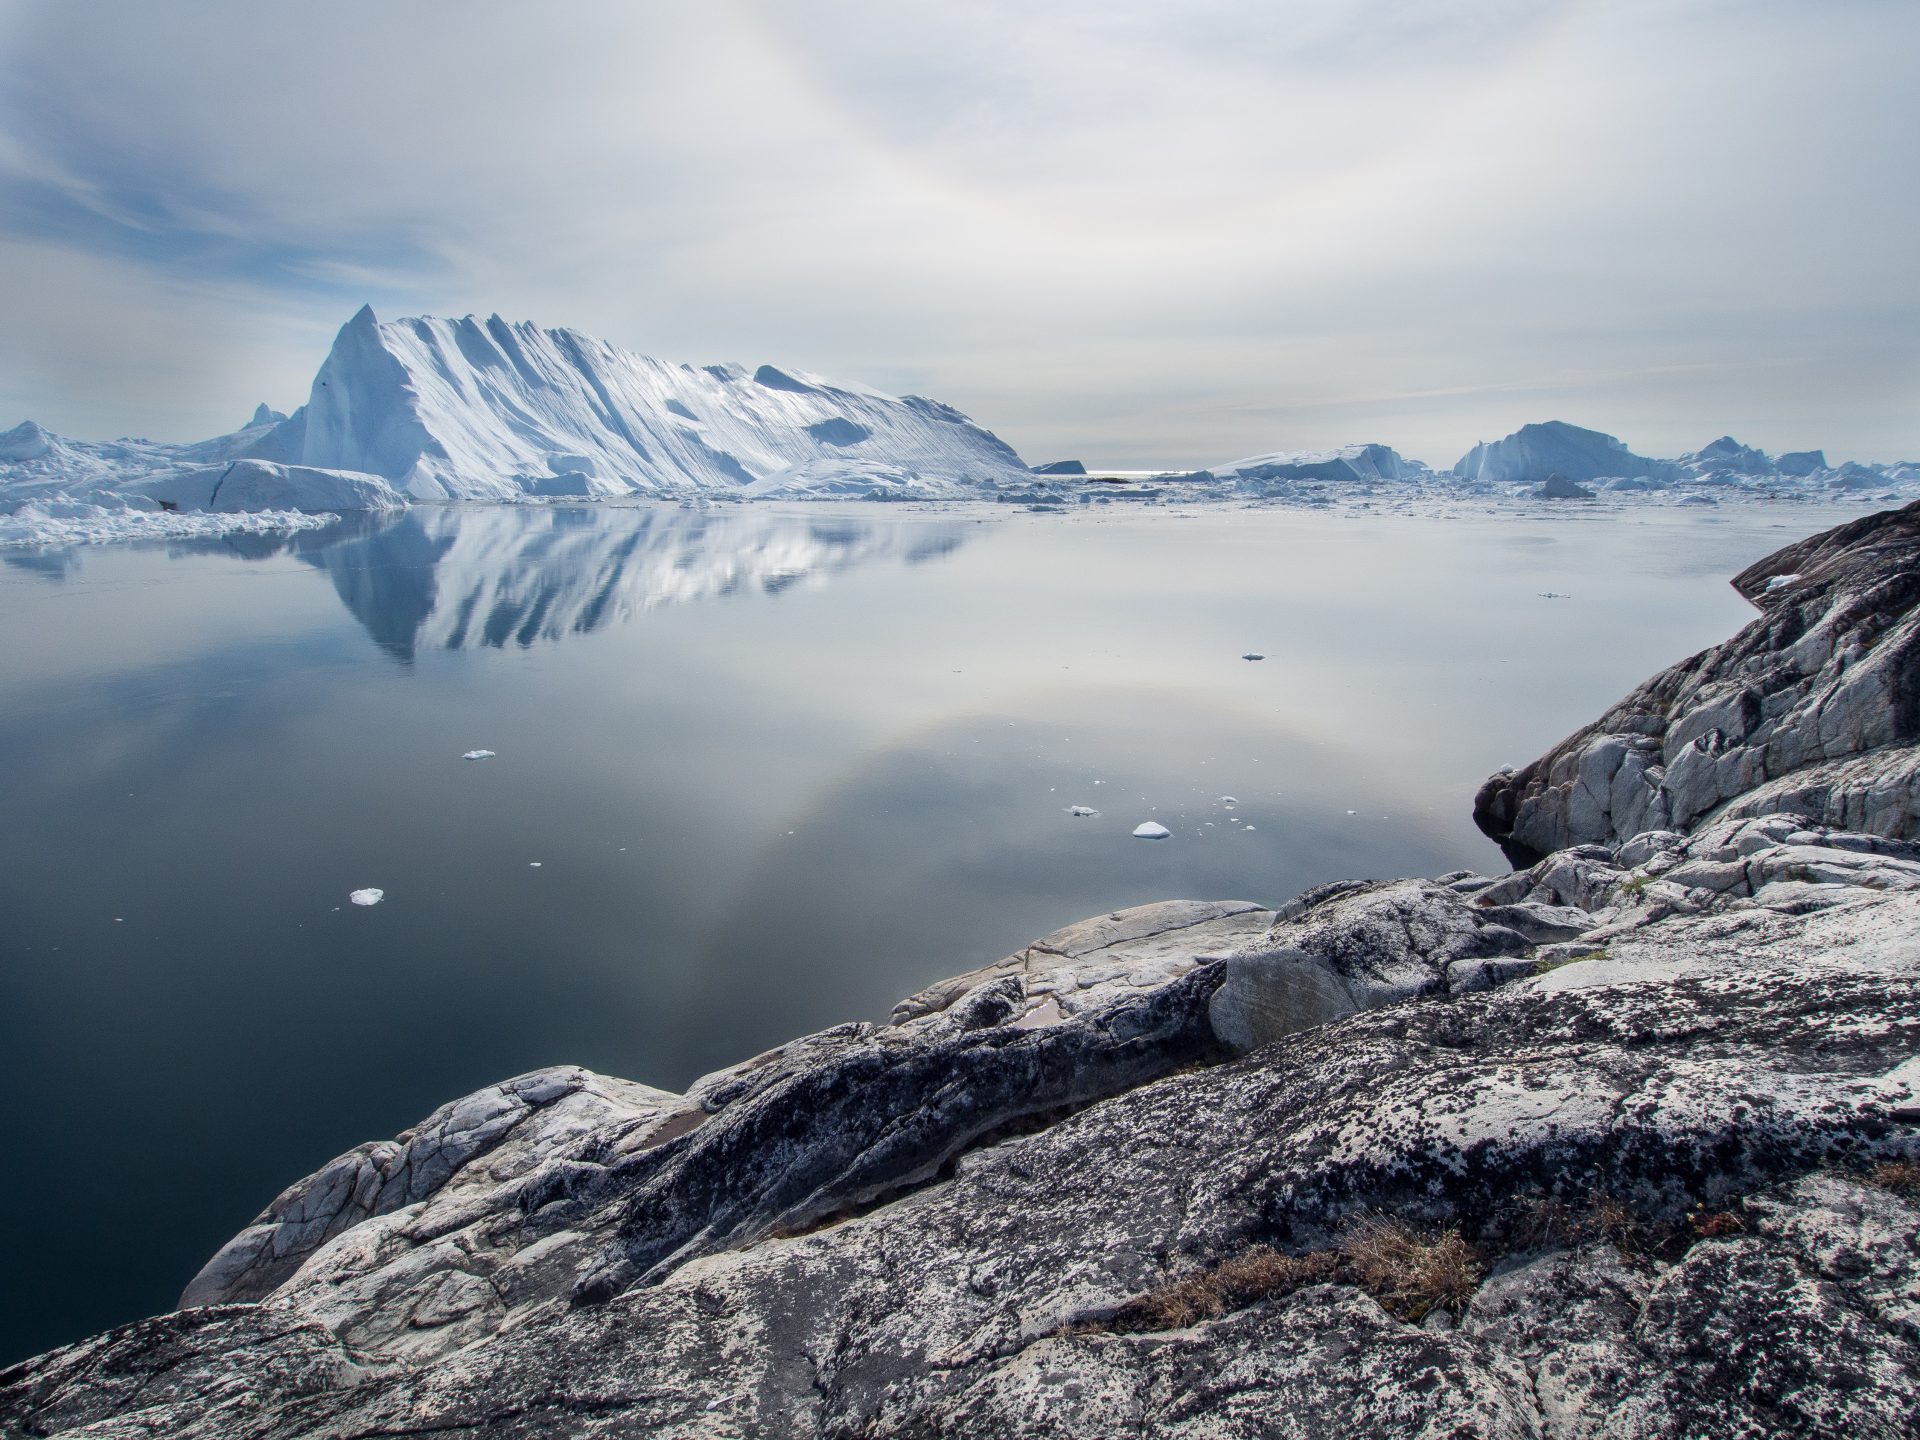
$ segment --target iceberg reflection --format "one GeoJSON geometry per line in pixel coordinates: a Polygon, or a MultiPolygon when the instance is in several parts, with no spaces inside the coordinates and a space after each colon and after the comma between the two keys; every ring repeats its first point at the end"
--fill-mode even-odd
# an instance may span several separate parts
{"type": "Polygon", "coordinates": [[[872,561],[918,564],[950,553],[962,543],[967,527],[956,521],[906,518],[809,517],[755,508],[720,512],[661,507],[596,506],[414,507],[377,526],[297,538],[288,548],[328,574],[341,598],[379,646],[404,661],[422,649],[525,646],[589,632],[657,607],[749,592],[775,595],[872,561]]]}

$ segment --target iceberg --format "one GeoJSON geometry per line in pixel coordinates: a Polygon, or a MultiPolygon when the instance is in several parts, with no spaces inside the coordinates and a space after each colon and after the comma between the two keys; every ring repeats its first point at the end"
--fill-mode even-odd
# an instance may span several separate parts
{"type": "Polygon", "coordinates": [[[99,443],[71,440],[28,421],[0,434],[0,516],[39,500],[220,512],[379,510],[418,500],[518,500],[643,495],[664,497],[957,499],[1031,484],[1031,473],[1012,447],[947,404],[770,366],[676,364],[633,354],[577,331],[490,319],[415,317],[383,323],[365,306],[341,330],[313,382],[307,403],[288,416],[262,403],[237,432],[185,445],[130,439],[99,443]]]}
{"type": "Polygon", "coordinates": [[[1368,483],[1397,481],[1422,477],[1430,473],[1425,465],[1405,459],[1389,446],[1371,443],[1351,445],[1329,450],[1278,452],[1241,459],[1203,471],[1217,480],[1233,482],[1237,488],[1256,490],[1269,485],[1318,480],[1340,483],[1368,483]]]}
{"type": "Polygon", "coordinates": [[[1025,482],[1030,472],[1012,448],[950,406],[770,366],[676,364],[634,354],[578,331],[489,319],[418,317],[382,322],[365,306],[340,331],[303,408],[261,435],[247,453],[277,463],[374,474],[416,499],[504,499],[558,493],[587,495],[735,493],[784,475],[803,493],[858,493],[895,488],[962,491],[1025,482]]]}
{"type": "Polygon", "coordinates": [[[250,459],[231,461],[224,465],[176,471],[159,478],[130,485],[124,493],[146,496],[167,509],[215,512],[234,512],[279,509],[306,511],[377,510],[399,508],[407,502],[380,477],[346,471],[282,465],[250,459]]]}
{"type": "Polygon", "coordinates": [[[1472,482],[1544,484],[1555,472],[1574,482],[1613,477],[1667,477],[1673,470],[1671,463],[1636,455],[1614,436],[1560,422],[1530,423],[1500,441],[1479,443],[1456,463],[1451,472],[1456,478],[1472,482]]]}

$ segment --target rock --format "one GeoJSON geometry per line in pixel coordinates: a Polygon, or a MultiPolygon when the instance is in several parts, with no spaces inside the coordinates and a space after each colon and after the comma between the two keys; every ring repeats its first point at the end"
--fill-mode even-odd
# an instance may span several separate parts
{"type": "Polygon", "coordinates": [[[1646,829],[1686,830],[1714,816],[1793,812],[1830,825],[1895,837],[1920,836],[1920,515],[1918,504],[1846,524],[1775,553],[1736,577],[1734,585],[1764,613],[1740,634],[1655,676],[1598,720],[1524,768],[1491,776],[1475,799],[1475,821],[1523,858],[1591,841],[1618,843],[1646,829]]]}

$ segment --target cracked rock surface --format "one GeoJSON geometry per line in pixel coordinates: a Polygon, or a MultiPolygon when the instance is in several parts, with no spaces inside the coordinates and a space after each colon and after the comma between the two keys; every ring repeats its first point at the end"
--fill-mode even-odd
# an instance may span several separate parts
{"type": "Polygon", "coordinates": [[[1920,540],[1920,503],[1854,521],[1783,549],[1737,575],[1732,584],[1763,613],[1736,636],[1652,677],[1597,720],[1524,767],[1491,776],[1475,798],[1474,815],[1484,831],[1518,851],[1539,855],[1584,843],[1620,843],[1645,830],[1688,828],[1719,817],[1793,812],[1845,829],[1896,838],[1920,839],[1920,540]]]}
{"type": "MultiPolygon", "coordinates": [[[[639,1436],[687,1437],[1492,1437],[1911,1436],[1920,1430],[1920,845],[1801,813],[1725,808],[1712,820],[1561,846],[1523,871],[1323,885],[1281,905],[1171,901],[1093,918],[900,1002],[888,1022],[839,1025],[703,1078],[679,1095],[566,1067],[521,1076],[446,1105],[401,1137],[357,1147],[283,1193],[193,1279],[179,1309],[0,1371],[0,1435],[108,1437],[639,1436]],[[1336,1266],[1201,1313],[1120,1326],[1142,1298],[1250,1253],[1326,1257],[1382,1216],[1419,1233],[1458,1232],[1480,1257],[1464,1293],[1413,1322],[1336,1266]]],[[[1847,551],[1808,541],[1804,575],[1843,564],[1847,551]]]]}

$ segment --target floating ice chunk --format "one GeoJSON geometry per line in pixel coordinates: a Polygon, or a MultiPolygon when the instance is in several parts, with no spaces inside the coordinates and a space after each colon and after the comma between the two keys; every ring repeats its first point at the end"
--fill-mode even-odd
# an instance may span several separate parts
{"type": "Polygon", "coordinates": [[[1092,807],[1081,805],[1073,805],[1066,808],[1066,813],[1075,818],[1098,818],[1100,814],[1098,810],[1092,807]]]}
{"type": "Polygon", "coordinates": [[[379,888],[362,888],[350,892],[349,901],[353,904],[359,906],[372,906],[381,902],[384,897],[384,891],[379,888]]]}
{"type": "Polygon", "coordinates": [[[1263,653],[1250,651],[1243,654],[1241,658],[1246,661],[1252,662],[1257,661],[1261,661],[1266,658],[1263,653]]]}
{"type": "Polygon", "coordinates": [[[1243,826],[1243,833],[1247,833],[1255,831],[1257,827],[1252,824],[1247,824],[1243,826]]]}
{"type": "Polygon", "coordinates": [[[543,863],[538,861],[529,862],[530,868],[541,868],[543,863]]]}
{"type": "Polygon", "coordinates": [[[1151,840],[1162,840],[1168,838],[1171,833],[1167,828],[1155,822],[1149,822],[1139,824],[1132,833],[1135,838],[1151,840]]]}
{"type": "Polygon", "coordinates": [[[1797,581],[1801,578],[1800,573],[1786,573],[1770,577],[1765,583],[1764,591],[1770,592],[1780,589],[1797,581]]]}
{"type": "Polygon", "coordinates": [[[496,752],[490,749],[476,749],[462,753],[462,760],[475,761],[496,757],[496,752]]]}
{"type": "Polygon", "coordinates": [[[1238,803],[1237,798],[1229,795],[1219,797],[1218,803],[1225,809],[1232,809],[1236,807],[1238,803]]]}

